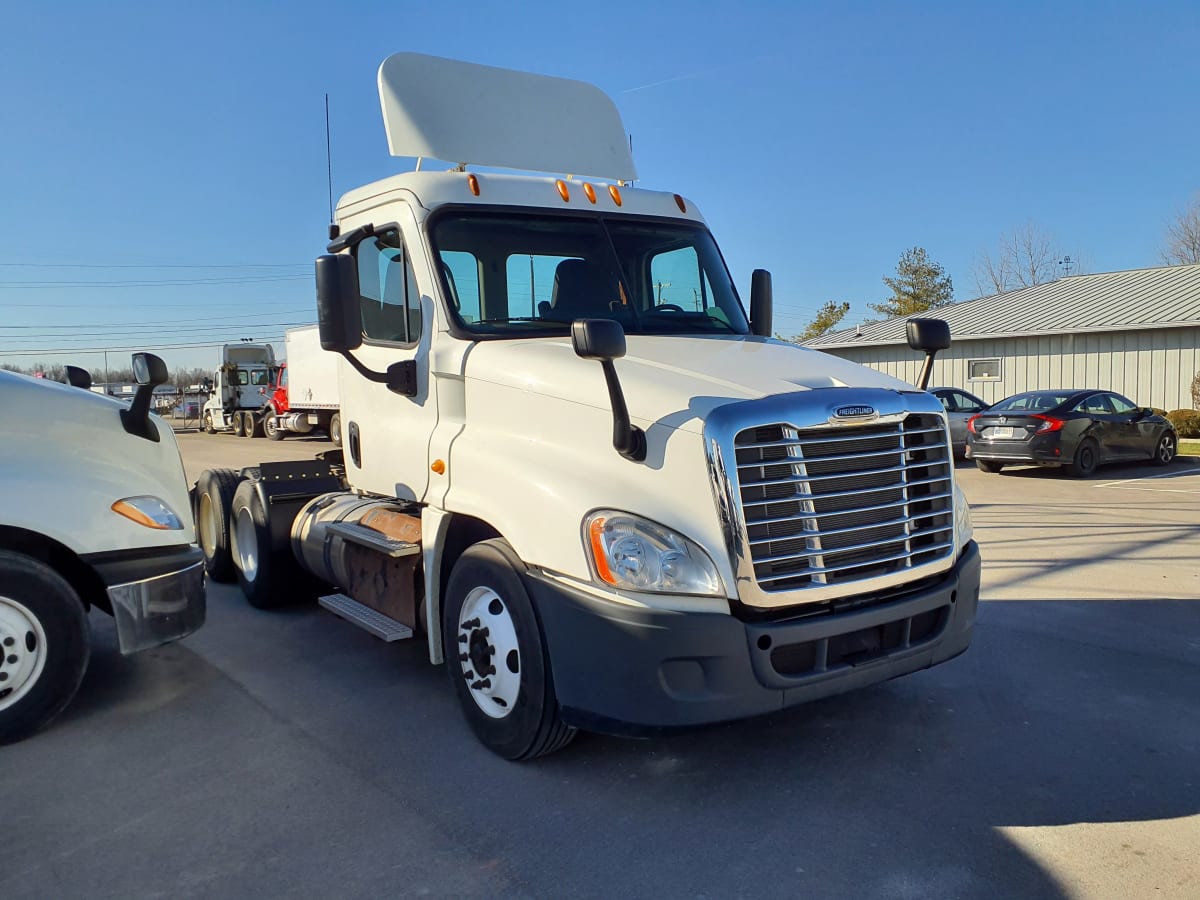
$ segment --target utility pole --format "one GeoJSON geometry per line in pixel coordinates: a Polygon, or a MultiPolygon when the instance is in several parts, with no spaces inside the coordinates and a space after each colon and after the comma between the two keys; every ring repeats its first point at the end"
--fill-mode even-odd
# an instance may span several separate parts
{"type": "Polygon", "coordinates": [[[672,282],[655,282],[655,286],[657,293],[656,305],[662,305],[662,294],[663,288],[672,286],[672,282]]]}

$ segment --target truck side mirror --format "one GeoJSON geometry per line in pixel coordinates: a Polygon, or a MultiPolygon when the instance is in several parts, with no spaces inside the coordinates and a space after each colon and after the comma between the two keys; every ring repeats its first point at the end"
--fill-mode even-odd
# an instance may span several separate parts
{"type": "Polygon", "coordinates": [[[120,414],[123,426],[127,433],[155,442],[160,440],[157,428],[149,417],[150,402],[155,387],[166,382],[169,376],[167,366],[161,358],[151,353],[139,352],[132,355],[133,373],[139,387],[129,408],[121,410],[120,414]]]}
{"type": "Polygon", "coordinates": [[[645,433],[631,423],[623,394],[613,361],[624,356],[626,352],[626,342],[624,330],[619,322],[609,319],[577,319],[572,324],[571,330],[572,342],[576,354],[584,359],[596,360],[601,363],[605,378],[613,414],[613,446],[622,456],[633,461],[643,461],[646,457],[647,447],[645,433]]]}
{"type": "Polygon", "coordinates": [[[769,271],[762,269],[757,269],[752,272],[750,322],[752,334],[763,337],[772,337],[773,300],[772,279],[769,271]]]}
{"type": "Polygon", "coordinates": [[[83,368],[71,365],[66,366],[66,375],[67,383],[72,386],[82,388],[86,390],[91,388],[92,382],[92,378],[89,372],[83,368]]]}
{"type": "Polygon", "coordinates": [[[929,318],[911,318],[906,323],[906,335],[909,346],[913,349],[926,352],[926,356],[916,385],[922,390],[926,389],[931,375],[933,359],[937,352],[948,348],[952,342],[949,326],[944,320],[929,318]]]}
{"type": "Polygon", "coordinates": [[[321,346],[324,350],[345,353],[358,348],[362,342],[362,329],[358,279],[357,274],[357,263],[353,255],[339,254],[322,254],[315,261],[318,321],[321,346]]]}

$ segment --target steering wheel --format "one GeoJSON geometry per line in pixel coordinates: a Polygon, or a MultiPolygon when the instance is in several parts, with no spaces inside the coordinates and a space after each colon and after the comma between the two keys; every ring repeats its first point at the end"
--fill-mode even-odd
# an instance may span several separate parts
{"type": "Polygon", "coordinates": [[[653,307],[651,311],[656,312],[664,311],[668,312],[677,312],[681,313],[684,312],[683,308],[677,304],[669,303],[664,304],[659,304],[653,307]]]}

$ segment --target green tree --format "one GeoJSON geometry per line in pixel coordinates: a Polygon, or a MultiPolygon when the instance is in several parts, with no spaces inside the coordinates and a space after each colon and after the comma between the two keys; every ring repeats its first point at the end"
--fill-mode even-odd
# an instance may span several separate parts
{"type": "Polygon", "coordinates": [[[904,252],[899,261],[894,278],[884,277],[883,281],[892,290],[892,296],[880,303],[869,304],[870,308],[888,317],[912,316],[947,304],[953,301],[953,287],[951,278],[940,265],[930,260],[924,248],[914,247],[904,252]]]}
{"type": "Polygon", "coordinates": [[[851,304],[845,301],[840,303],[830,300],[819,309],[814,318],[806,327],[802,333],[793,338],[794,342],[799,343],[817,338],[835,328],[848,312],[851,304]]]}

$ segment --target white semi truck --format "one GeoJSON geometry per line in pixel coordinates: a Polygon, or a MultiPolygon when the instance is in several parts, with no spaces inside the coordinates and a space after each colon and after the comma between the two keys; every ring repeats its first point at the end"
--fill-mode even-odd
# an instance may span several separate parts
{"type": "Polygon", "coordinates": [[[242,342],[223,345],[220,366],[214,373],[209,395],[201,414],[201,423],[205,433],[230,432],[239,437],[261,437],[263,432],[262,414],[267,395],[275,379],[276,365],[274,350],[271,344],[242,342]]]}
{"type": "Polygon", "coordinates": [[[130,403],[84,390],[91,382],[84,371],[70,367],[74,387],[0,371],[0,405],[6,425],[0,436],[0,637],[0,743],[18,740],[41,728],[66,707],[81,682],[91,652],[87,612],[94,607],[114,616],[121,653],[129,654],[183,637],[202,625],[205,615],[204,560],[195,542],[191,503],[179,451],[171,426],[148,413],[153,387],[167,380],[166,366],[152,354],[136,354],[133,363],[140,387],[130,403]]]}
{"type": "MultiPolygon", "coordinates": [[[[199,482],[201,542],[213,577],[236,577],[250,603],[265,608],[324,593],[321,604],[388,641],[423,634],[431,663],[444,663],[471,728],[486,746],[507,759],[531,758],[563,747],[579,729],[618,734],[642,734],[765,713],[933,666],[966,650],[975,621],[981,569],[968,507],[956,483],[944,409],[932,395],[875,371],[771,338],[770,274],[754,272],[748,314],[696,204],[679,194],[639,189],[623,126],[610,98],[587,84],[412,54],[397,54],[378,70],[383,116],[392,155],[419,158],[416,170],[355,189],[340,199],[327,253],[315,262],[321,344],[338,354],[343,447],[314,461],[205,472],[199,482]],[[424,158],[458,164],[448,171],[421,170],[424,158]],[[468,171],[468,164],[549,174],[468,171]]],[[[909,343],[931,355],[950,341],[944,322],[913,320],[909,343]]]]}
{"type": "Polygon", "coordinates": [[[266,404],[261,413],[264,432],[271,440],[282,440],[288,432],[307,434],[315,430],[324,431],[337,446],[341,444],[341,422],[338,386],[339,355],[322,348],[318,328],[314,326],[302,326],[285,331],[285,348],[286,362],[279,364],[274,382],[266,393],[266,404]]]}

